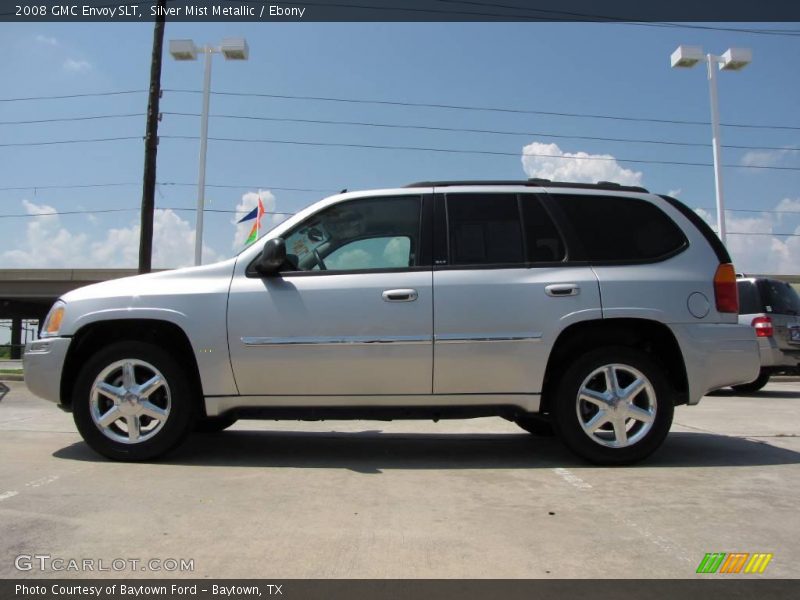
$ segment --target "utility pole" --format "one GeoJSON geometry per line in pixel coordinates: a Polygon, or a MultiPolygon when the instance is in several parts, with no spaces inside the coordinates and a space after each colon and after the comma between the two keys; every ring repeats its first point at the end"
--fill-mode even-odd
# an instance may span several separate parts
{"type": "Polygon", "coordinates": [[[138,270],[140,274],[150,272],[152,265],[153,226],[156,183],[156,173],[158,136],[159,104],[161,90],[160,85],[163,41],[165,22],[165,14],[166,0],[158,0],[157,4],[160,9],[156,17],[154,28],[146,129],[142,200],[138,270]]]}

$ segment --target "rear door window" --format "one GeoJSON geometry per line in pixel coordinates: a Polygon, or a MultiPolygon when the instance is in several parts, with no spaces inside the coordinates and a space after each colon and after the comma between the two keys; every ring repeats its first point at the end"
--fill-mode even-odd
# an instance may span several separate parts
{"type": "Polygon", "coordinates": [[[487,193],[481,194],[447,194],[447,226],[449,245],[450,265],[469,265],[524,266],[563,261],[565,254],[564,243],[555,225],[536,194],[487,193]]]}

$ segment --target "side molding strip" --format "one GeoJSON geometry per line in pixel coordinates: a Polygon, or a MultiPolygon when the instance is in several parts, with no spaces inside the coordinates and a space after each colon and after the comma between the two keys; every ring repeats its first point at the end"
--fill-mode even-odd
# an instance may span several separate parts
{"type": "Polygon", "coordinates": [[[291,345],[299,346],[312,345],[360,345],[383,344],[428,344],[432,342],[450,344],[481,342],[515,342],[538,341],[542,338],[542,333],[529,333],[525,334],[504,334],[482,335],[454,334],[441,334],[434,336],[386,336],[378,338],[367,336],[320,336],[298,337],[241,337],[243,344],[249,347],[278,346],[291,345]]]}
{"type": "Polygon", "coordinates": [[[358,345],[381,344],[428,344],[432,342],[432,336],[386,336],[378,338],[367,336],[310,336],[308,337],[242,337],[241,341],[247,346],[319,345],[358,345]]]}

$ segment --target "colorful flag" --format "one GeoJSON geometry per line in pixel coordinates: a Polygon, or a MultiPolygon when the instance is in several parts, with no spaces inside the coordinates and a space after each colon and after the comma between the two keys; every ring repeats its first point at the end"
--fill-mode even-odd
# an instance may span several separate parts
{"type": "Polygon", "coordinates": [[[241,218],[238,222],[239,223],[256,218],[257,216],[258,208],[256,207],[249,213],[245,216],[241,218]]]}
{"type": "Polygon", "coordinates": [[[265,211],[260,195],[258,201],[258,206],[239,221],[239,223],[255,218],[255,222],[245,242],[245,245],[249,245],[258,239],[260,230],[260,221],[265,213],[265,211]]]}

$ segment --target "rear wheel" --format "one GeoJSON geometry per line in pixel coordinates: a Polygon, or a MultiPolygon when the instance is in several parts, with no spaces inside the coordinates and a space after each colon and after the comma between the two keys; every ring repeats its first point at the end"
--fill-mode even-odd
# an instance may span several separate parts
{"type": "Polygon", "coordinates": [[[72,400],[73,415],[77,428],[88,445],[97,452],[112,459],[126,461],[148,460],[162,455],[177,446],[191,429],[195,418],[194,393],[184,370],[170,354],[154,344],[133,341],[115,343],[99,351],[90,358],[77,377],[72,400]]]}
{"type": "Polygon", "coordinates": [[[731,386],[734,391],[741,393],[753,393],[762,389],[769,381],[770,377],[770,373],[762,369],[757,379],[749,383],[731,386]]]}
{"type": "Polygon", "coordinates": [[[565,444],[574,452],[593,463],[609,465],[630,464],[644,459],[660,446],[670,429],[674,407],[674,393],[665,376],[662,368],[644,353],[626,347],[609,347],[588,352],[575,361],[564,373],[558,386],[555,413],[555,426],[565,444]]]}

